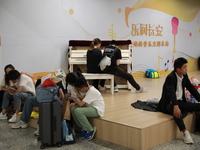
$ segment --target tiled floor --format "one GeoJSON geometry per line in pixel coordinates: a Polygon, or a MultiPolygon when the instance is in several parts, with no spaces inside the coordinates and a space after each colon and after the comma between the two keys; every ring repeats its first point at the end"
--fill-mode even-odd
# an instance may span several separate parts
{"type": "MultiPolygon", "coordinates": [[[[11,124],[6,122],[8,121],[0,121],[0,150],[33,150],[40,149],[41,143],[42,142],[37,141],[37,137],[33,135],[35,129],[30,127],[26,129],[11,129],[10,125],[11,124]]],[[[68,150],[112,150],[110,149],[117,150],[129,150],[129,149],[112,143],[108,142],[95,138],[93,140],[89,141],[82,140],[76,139],[76,143],[71,145],[63,145],[63,146],[59,148],[55,147],[49,149],[68,150]]]]}
{"type": "MultiPolygon", "coordinates": [[[[0,150],[12,150],[10,149],[19,150],[33,150],[40,149],[40,147],[41,143],[37,141],[37,137],[34,136],[33,133],[36,130],[30,127],[26,129],[12,129],[10,128],[10,124],[7,123],[7,121],[0,121],[0,150]]],[[[95,138],[93,140],[89,141],[82,140],[76,139],[76,143],[71,145],[63,145],[63,146],[59,148],[55,147],[49,149],[68,150],[131,150],[129,149],[121,146],[105,141],[95,138]]],[[[150,149],[148,150],[199,150],[200,148],[200,133],[193,133],[191,135],[194,141],[194,145],[184,144],[184,143],[181,137],[174,140],[150,149]]],[[[152,137],[153,139],[153,134],[152,137]]]]}

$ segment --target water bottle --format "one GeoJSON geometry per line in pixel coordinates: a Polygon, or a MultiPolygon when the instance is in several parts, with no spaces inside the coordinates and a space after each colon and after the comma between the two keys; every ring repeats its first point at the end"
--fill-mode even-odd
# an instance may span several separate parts
{"type": "Polygon", "coordinates": [[[194,96],[191,96],[191,100],[190,101],[191,103],[195,103],[195,99],[194,96]]]}

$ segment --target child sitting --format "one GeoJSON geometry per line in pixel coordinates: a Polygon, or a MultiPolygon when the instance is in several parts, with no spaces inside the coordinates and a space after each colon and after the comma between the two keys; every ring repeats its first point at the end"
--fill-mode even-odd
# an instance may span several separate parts
{"type": "Polygon", "coordinates": [[[74,84],[77,78],[78,79],[79,77],[83,77],[83,75],[79,72],[75,73],[71,73],[67,74],[66,78],[67,88],[67,93],[65,97],[65,100],[69,99],[69,97],[73,97],[77,99],[78,100],[82,100],[84,98],[85,92],[81,92],[77,91],[75,87],[74,88],[74,84]]]}
{"type": "Polygon", "coordinates": [[[82,139],[91,140],[93,137],[96,131],[96,127],[93,127],[89,122],[87,118],[88,117],[103,117],[104,115],[104,111],[105,107],[104,100],[101,94],[97,89],[92,86],[89,86],[87,82],[84,77],[77,78],[74,85],[78,91],[82,92],[86,92],[85,97],[80,101],[73,97],[68,98],[72,100],[75,102],[70,105],[72,105],[71,109],[71,113],[77,125],[81,128],[81,132],[79,138],[82,139]]]}

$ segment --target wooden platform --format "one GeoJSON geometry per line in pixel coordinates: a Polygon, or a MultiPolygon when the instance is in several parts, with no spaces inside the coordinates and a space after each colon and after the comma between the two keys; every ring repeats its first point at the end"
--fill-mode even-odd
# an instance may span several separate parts
{"type": "MultiPolygon", "coordinates": [[[[178,137],[182,136],[182,134],[179,130],[174,121],[172,116],[164,114],[160,112],[152,112],[136,109],[131,106],[131,103],[135,102],[138,100],[146,101],[149,98],[160,98],[161,96],[162,86],[167,75],[163,75],[158,79],[140,78],[136,78],[136,81],[142,86],[148,87],[149,89],[147,93],[135,93],[134,88],[130,91],[123,89],[119,89],[119,92],[113,95],[112,96],[108,90],[102,94],[104,98],[106,107],[105,116],[101,118],[94,118],[90,120],[93,125],[97,127],[96,137],[101,139],[115,143],[132,149],[139,150],[145,150],[147,149],[174,139],[178,137]]],[[[184,120],[187,128],[190,132],[194,132],[195,114],[189,114],[184,120]]],[[[188,72],[189,77],[196,77],[199,81],[199,77],[200,71],[194,72],[188,72]]]]}
{"type": "MultiPolygon", "coordinates": [[[[133,108],[130,104],[139,100],[145,101],[149,98],[161,98],[162,86],[167,75],[161,75],[160,79],[138,78],[134,79],[142,86],[148,87],[149,89],[147,93],[135,93],[135,88],[130,91],[126,89],[119,89],[119,92],[112,95],[109,89],[102,93],[105,101],[106,110],[105,108],[105,116],[101,118],[94,118],[90,119],[92,125],[97,126],[97,131],[95,135],[97,138],[115,143],[136,150],[145,150],[174,139],[178,137],[182,136],[182,134],[179,130],[174,121],[172,116],[164,114],[160,112],[151,112],[133,108]]],[[[187,128],[190,132],[194,131],[195,118],[195,114],[189,114],[184,120],[187,128]]],[[[200,81],[200,71],[188,72],[189,77],[195,77],[200,81]]],[[[37,119],[30,119],[29,126],[37,128],[37,119]]]]}

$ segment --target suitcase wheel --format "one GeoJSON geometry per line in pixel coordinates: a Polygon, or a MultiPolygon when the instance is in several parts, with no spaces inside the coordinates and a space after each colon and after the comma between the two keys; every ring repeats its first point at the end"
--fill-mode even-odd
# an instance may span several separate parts
{"type": "Polygon", "coordinates": [[[44,149],[45,148],[43,144],[42,146],[41,144],[40,149],[44,149]]]}
{"type": "Polygon", "coordinates": [[[58,142],[57,147],[61,147],[62,145],[63,144],[59,143],[58,142]]]}
{"type": "Polygon", "coordinates": [[[37,140],[40,141],[41,141],[40,137],[37,137],[37,140]]]}

